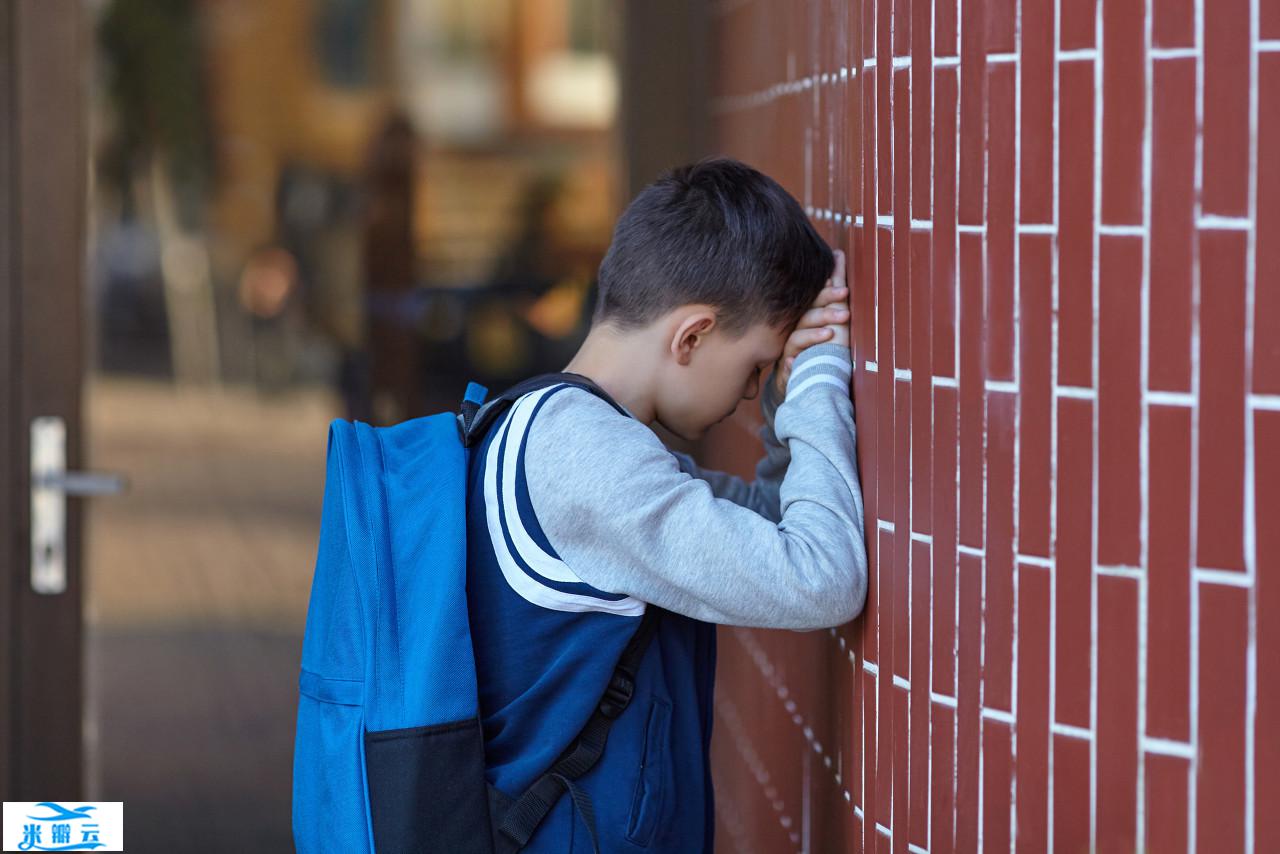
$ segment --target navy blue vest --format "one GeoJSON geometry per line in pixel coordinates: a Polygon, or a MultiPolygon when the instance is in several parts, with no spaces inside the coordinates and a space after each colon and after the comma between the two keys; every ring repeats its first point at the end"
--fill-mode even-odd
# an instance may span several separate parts
{"type": "MultiPolygon", "coordinates": [[[[471,455],[467,524],[467,590],[488,781],[513,799],[543,774],[581,731],[602,697],[621,655],[648,605],[626,594],[604,592],[585,583],[562,561],[540,527],[529,498],[524,471],[525,436],[542,403],[552,394],[592,394],[587,390],[561,383],[525,393],[494,421],[471,455]]],[[[613,722],[603,756],[577,783],[592,799],[601,851],[712,852],[714,827],[713,792],[709,760],[716,651],[715,625],[670,612],[664,614],[637,673],[635,692],[627,709],[613,722]]],[[[588,831],[567,792],[560,797],[523,850],[532,854],[578,854],[592,851],[588,831]]],[[[611,401],[621,417],[631,417],[624,408],[611,401]]]]}

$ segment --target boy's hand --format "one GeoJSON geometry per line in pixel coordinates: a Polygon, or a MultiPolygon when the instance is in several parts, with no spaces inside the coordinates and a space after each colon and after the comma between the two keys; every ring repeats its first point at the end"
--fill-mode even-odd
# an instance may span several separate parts
{"type": "Polygon", "coordinates": [[[841,250],[834,250],[835,266],[833,274],[808,311],[803,315],[784,346],[784,352],[774,366],[775,390],[779,399],[784,397],[793,362],[799,353],[811,346],[823,343],[841,343],[848,346],[850,341],[849,332],[850,315],[848,309],[848,295],[845,283],[845,256],[841,250]]]}

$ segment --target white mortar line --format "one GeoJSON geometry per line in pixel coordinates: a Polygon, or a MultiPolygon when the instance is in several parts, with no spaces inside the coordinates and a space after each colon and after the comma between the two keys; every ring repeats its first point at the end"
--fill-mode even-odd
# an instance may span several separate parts
{"type": "MultiPolygon", "coordinates": [[[[1253,418],[1246,403],[1245,417],[1244,494],[1244,530],[1243,557],[1250,582],[1248,597],[1248,638],[1246,650],[1245,830],[1246,854],[1254,853],[1256,801],[1257,649],[1258,606],[1257,602],[1256,483],[1256,438],[1253,418]]],[[[1258,133],[1260,86],[1258,65],[1260,16],[1260,0],[1250,0],[1250,32],[1254,48],[1249,57],[1249,136],[1248,231],[1246,265],[1244,389],[1247,395],[1252,389],[1254,378],[1252,369],[1256,344],[1254,319],[1256,310],[1257,244],[1258,133]]]]}
{"type": "MultiPolygon", "coordinates": [[[[1102,224],[1103,116],[1105,53],[1102,3],[1095,5],[1095,43],[1097,60],[1093,67],[1094,111],[1094,166],[1092,283],[1091,386],[1095,390],[1099,387],[1100,335],[1100,264],[1101,234],[1107,229],[1102,224]]],[[[1098,679],[1098,586],[1096,573],[1089,573],[1090,603],[1089,626],[1090,637],[1089,712],[1089,728],[1095,731],[1098,725],[1097,707],[1098,679]]],[[[1099,535],[1099,484],[1100,452],[1098,438],[1100,430],[1099,404],[1096,398],[1091,404],[1091,467],[1092,477],[1091,540],[1092,564],[1098,564],[1099,535]]],[[[1096,846],[1097,834],[1097,803],[1098,781],[1097,738],[1089,743],[1089,841],[1096,846]]]]}
{"type": "MultiPolygon", "coordinates": [[[[1192,247],[1191,378],[1192,394],[1190,453],[1191,458],[1188,547],[1189,552],[1188,567],[1195,567],[1198,546],[1199,429],[1200,423],[1200,307],[1202,288],[1198,234],[1192,232],[1192,247]]],[[[1188,574],[1190,613],[1189,638],[1189,740],[1195,755],[1199,755],[1199,610],[1200,598],[1195,573],[1191,570],[1188,574]]],[[[1204,62],[1199,58],[1196,62],[1195,127],[1195,151],[1193,165],[1193,222],[1198,222],[1202,215],[1203,167],[1204,62]]],[[[1196,775],[1197,761],[1192,759],[1187,777],[1187,834],[1189,850],[1195,851],[1197,827],[1197,794],[1196,775]]],[[[1204,0],[1196,0],[1194,7],[1194,28],[1195,48],[1202,57],[1204,46],[1204,0]]]]}

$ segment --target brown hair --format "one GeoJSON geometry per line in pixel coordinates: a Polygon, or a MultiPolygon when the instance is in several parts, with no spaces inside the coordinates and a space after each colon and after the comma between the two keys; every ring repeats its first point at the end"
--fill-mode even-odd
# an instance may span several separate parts
{"type": "Polygon", "coordinates": [[[592,321],[628,330],[644,327],[673,309],[689,303],[706,303],[716,308],[718,322],[731,338],[741,337],[755,323],[793,326],[811,305],[834,270],[834,254],[813,227],[799,203],[776,181],[741,161],[718,155],[667,171],[632,200],[615,225],[612,242],[600,266],[592,321]]]}

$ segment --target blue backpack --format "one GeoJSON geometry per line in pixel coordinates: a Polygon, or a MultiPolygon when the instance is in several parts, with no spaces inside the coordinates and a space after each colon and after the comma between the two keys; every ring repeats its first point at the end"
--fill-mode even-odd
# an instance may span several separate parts
{"type": "Polygon", "coordinates": [[[471,451],[492,423],[522,394],[551,384],[569,382],[607,399],[606,393],[583,375],[563,371],[528,378],[487,403],[485,386],[469,382],[459,412],[444,411],[383,428],[337,418],[330,423],[320,535],[303,641],[293,768],[292,830],[299,854],[403,854],[407,852],[502,854],[520,851],[565,790],[569,790],[599,852],[590,798],[573,781],[591,768],[602,754],[610,725],[629,705],[640,660],[655,630],[661,609],[650,605],[616,667],[611,683],[580,735],[527,790],[513,799],[487,782],[474,657],[466,597],[466,494],[471,451]]]}

